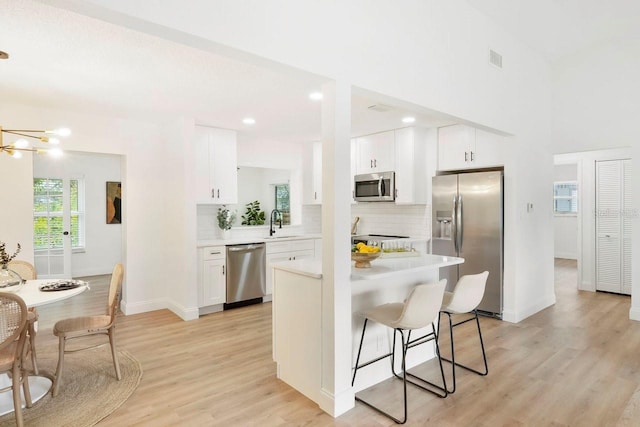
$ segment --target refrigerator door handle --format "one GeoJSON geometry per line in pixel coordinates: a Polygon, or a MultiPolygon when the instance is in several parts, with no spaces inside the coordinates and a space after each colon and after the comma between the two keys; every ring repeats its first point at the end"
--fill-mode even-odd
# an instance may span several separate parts
{"type": "Polygon", "coordinates": [[[456,217],[457,224],[456,227],[457,249],[459,255],[462,251],[463,237],[464,228],[463,223],[463,199],[461,194],[458,197],[456,217]]]}
{"type": "Polygon", "coordinates": [[[452,217],[451,223],[452,231],[452,238],[454,246],[454,249],[456,256],[459,254],[458,241],[457,234],[458,236],[457,207],[457,196],[454,196],[453,200],[452,217]]]}

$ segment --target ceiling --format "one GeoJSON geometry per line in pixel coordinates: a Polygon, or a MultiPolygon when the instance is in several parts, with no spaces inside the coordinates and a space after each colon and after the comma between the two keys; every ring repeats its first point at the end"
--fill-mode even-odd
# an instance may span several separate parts
{"type": "MultiPolygon", "coordinates": [[[[198,123],[238,130],[240,140],[254,140],[262,142],[296,142],[320,139],[320,103],[308,99],[309,92],[320,90],[325,78],[295,70],[271,69],[242,62],[32,1],[0,0],[0,49],[10,54],[9,60],[0,60],[0,97],[18,103],[148,121],[162,122],[180,117],[194,117],[198,123]],[[244,117],[254,117],[256,124],[249,126],[242,123],[244,117]]],[[[466,0],[473,6],[551,61],[611,38],[640,34],[639,16],[640,1],[624,0],[466,0]]],[[[408,114],[416,117],[416,126],[433,127],[453,123],[450,119],[425,110],[355,89],[352,101],[352,135],[356,136],[404,126],[400,119],[408,114]],[[390,108],[383,113],[368,108],[380,104],[380,100],[390,108]]]]}
{"type": "MultiPolygon", "coordinates": [[[[235,60],[60,9],[30,1],[0,0],[0,49],[10,54],[9,60],[0,60],[0,93],[2,98],[25,104],[148,121],[161,122],[181,117],[193,117],[201,124],[238,130],[240,139],[264,142],[298,142],[320,139],[321,102],[309,100],[309,93],[320,90],[325,78],[296,71],[274,70],[235,60]],[[246,117],[254,117],[256,124],[249,127],[241,121],[246,117]]],[[[353,95],[352,104],[352,135],[361,135],[404,126],[400,119],[410,113],[407,108],[396,107],[384,112],[376,112],[367,107],[380,103],[372,96],[353,95]]],[[[428,127],[439,126],[452,122],[424,113],[416,114],[418,125],[428,127]]]]}
{"type": "Polygon", "coordinates": [[[634,0],[466,0],[469,4],[488,17],[509,33],[539,53],[551,63],[595,45],[618,39],[629,38],[640,39],[640,1],[634,0]]]}

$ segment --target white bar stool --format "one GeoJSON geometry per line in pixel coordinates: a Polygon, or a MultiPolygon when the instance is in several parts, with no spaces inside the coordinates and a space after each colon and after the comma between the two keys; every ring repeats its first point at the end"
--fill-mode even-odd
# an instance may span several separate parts
{"type": "Polygon", "coordinates": [[[447,396],[447,388],[438,345],[437,333],[434,323],[442,303],[446,280],[442,279],[437,283],[416,285],[404,303],[393,303],[377,306],[362,313],[365,319],[352,381],[352,387],[355,382],[358,369],[369,365],[385,358],[391,357],[391,369],[394,376],[403,380],[403,398],[404,414],[402,419],[397,418],[366,401],[356,395],[355,399],[388,417],[399,424],[404,424],[407,419],[407,388],[405,384],[409,383],[443,398],[447,396]],[[434,341],[442,379],[443,386],[437,385],[415,375],[408,373],[405,366],[407,349],[430,341],[434,341]],[[391,352],[360,365],[359,363],[366,327],[369,320],[388,326],[394,330],[393,346],[391,352]],[[394,361],[396,334],[400,335],[402,342],[402,374],[397,374],[394,370],[394,361]],[[427,327],[430,323],[433,332],[411,341],[411,330],[427,327]],[[406,376],[414,378],[422,382],[423,385],[410,380],[406,376]],[[428,388],[423,384],[427,384],[435,389],[428,388]],[[405,331],[409,332],[405,340],[405,331]]]}
{"type": "Polygon", "coordinates": [[[488,276],[488,271],[479,274],[462,276],[457,283],[453,292],[445,292],[442,305],[440,312],[438,326],[438,335],[440,326],[440,315],[445,313],[448,317],[450,334],[451,360],[444,358],[441,359],[452,364],[453,390],[448,390],[448,393],[454,393],[456,389],[456,379],[455,368],[457,366],[482,376],[488,375],[488,365],[478,316],[477,307],[480,303],[483,297],[488,276]],[[459,363],[455,361],[454,328],[475,319],[484,363],[484,371],[474,369],[459,363]],[[456,323],[452,323],[452,315],[467,314],[473,313],[473,317],[461,321],[456,323]]]}

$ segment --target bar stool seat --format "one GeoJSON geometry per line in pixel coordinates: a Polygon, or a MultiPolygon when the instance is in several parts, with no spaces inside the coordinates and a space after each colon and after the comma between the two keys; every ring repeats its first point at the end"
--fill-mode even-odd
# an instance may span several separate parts
{"type": "Polygon", "coordinates": [[[355,382],[356,376],[359,369],[391,356],[391,364],[392,374],[403,381],[403,400],[404,412],[402,418],[397,418],[356,395],[355,399],[359,401],[400,424],[404,424],[407,419],[407,382],[443,398],[447,396],[447,389],[438,344],[436,329],[434,323],[442,303],[446,280],[444,279],[436,283],[416,285],[404,303],[390,303],[377,306],[367,310],[361,314],[365,319],[352,380],[352,387],[355,382]],[[442,386],[435,384],[406,371],[406,354],[408,349],[430,341],[434,342],[442,379],[442,386]],[[391,352],[359,365],[359,363],[367,324],[371,320],[394,329],[393,346],[391,352]],[[400,335],[402,346],[401,365],[403,371],[399,374],[394,371],[394,364],[396,341],[396,335],[400,335]],[[415,339],[411,340],[411,331],[429,326],[430,323],[432,332],[415,339]],[[419,381],[418,382],[407,379],[408,376],[419,381]]]}

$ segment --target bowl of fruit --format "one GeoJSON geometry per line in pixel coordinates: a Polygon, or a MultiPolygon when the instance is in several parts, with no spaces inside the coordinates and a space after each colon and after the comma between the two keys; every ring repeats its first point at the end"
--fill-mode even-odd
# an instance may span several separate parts
{"type": "Polygon", "coordinates": [[[355,268],[370,268],[371,266],[370,262],[377,258],[381,255],[380,248],[376,246],[370,246],[365,244],[361,242],[356,245],[352,247],[351,259],[355,262],[355,268]]]}

